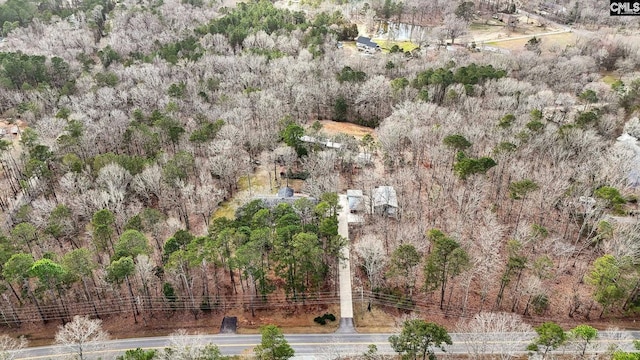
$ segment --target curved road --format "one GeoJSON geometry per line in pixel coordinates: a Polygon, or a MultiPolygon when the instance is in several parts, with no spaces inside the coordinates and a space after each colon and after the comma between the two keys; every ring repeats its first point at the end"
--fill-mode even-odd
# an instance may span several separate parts
{"type": "MultiPolygon", "coordinates": [[[[369,344],[376,344],[379,354],[394,354],[388,342],[388,337],[392,334],[361,334],[357,333],[347,334],[334,334],[309,334],[285,335],[288,342],[294,348],[297,359],[335,358],[342,356],[360,354],[365,352],[369,344]]],[[[446,347],[447,353],[460,354],[467,354],[469,343],[478,347],[482,344],[484,349],[480,352],[496,354],[500,352],[521,353],[526,353],[525,348],[535,335],[530,333],[518,335],[514,334],[474,334],[452,333],[453,345],[446,347]]],[[[191,342],[195,345],[213,344],[218,346],[224,355],[232,355],[251,354],[254,348],[260,341],[260,335],[201,335],[189,336],[191,342]]],[[[101,349],[86,352],[93,357],[101,357],[105,359],[111,359],[129,349],[141,348],[146,349],[162,349],[169,345],[169,337],[155,337],[151,338],[142,338],[115,340],[104,342],[101,349]]],[[[640,332],[635,331],[621,332],[616,333],[603,331],[599,333],[598,346],[589,352],[604,352],[611,344],[617,344],[621,348],[629,351],[633,349],[632,340],[640,337],[640,332]]],[[[69,357],[73,355],[60,346],[45,346],[25,349],[18,353],[16,359],[30,360],[43,359],[60,359],[69,357]]],[[[571,351],[562,350],[566,353],[571,351]]]]}

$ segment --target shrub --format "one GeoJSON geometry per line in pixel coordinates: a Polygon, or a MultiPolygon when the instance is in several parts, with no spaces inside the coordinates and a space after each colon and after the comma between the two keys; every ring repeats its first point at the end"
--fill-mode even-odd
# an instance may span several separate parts
{"type": "Polygon", "coordinates": [[[336,318],[333,314],[329,313],[325,313],[323,316],[324,319],[330,321],[335,321],[336,319],[336,318]]]}
{"type": "Polygon", "coordinates": [[[319,324],[322,325],[326,325],[327,321],[334,321],[337,319],[336,318],[333,314],[329,313],[325,313],[323,316],[319,316],[314,318],[314,322],[319,324]]]}

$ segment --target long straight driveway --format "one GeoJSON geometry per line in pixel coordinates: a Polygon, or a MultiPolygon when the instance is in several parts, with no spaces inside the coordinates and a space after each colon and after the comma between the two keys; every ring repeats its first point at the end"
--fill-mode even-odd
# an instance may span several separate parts
{"type": "Polygon", "coordinates": [[[339,279],[340,301],[340,313],[341,319],[339,331],[353,331],[353,315],[352,292],[351,276],[350,257],[350,247],[348,229],[348,217],[349,209],[346,195],[339,195],[339,202],[341,209],[338,215],[339,224],[338,225],[338,234],[348,240],[347,243],[341,250],[341,258],[339,264],[339,279]]]}

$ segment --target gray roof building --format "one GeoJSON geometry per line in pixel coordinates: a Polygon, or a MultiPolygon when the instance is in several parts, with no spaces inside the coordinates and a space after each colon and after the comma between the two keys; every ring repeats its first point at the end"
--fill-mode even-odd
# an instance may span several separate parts
{"type": "Polygon", "coordinates": [[[364,198],[362,190],[347,190],[347,196],[348,204],[350,212],[357,212],[365,210],[365,205],[364,198]]]}
{"type": "Polygon", "coordinates": [[[261,200],[266,207],[273,208],[282,203],[287,203],[292,205],[299,199],[305,198],[317,204],[317,199],[303,195],[296,195],[293,189],[289,187],[282,187],[276,195],[266,195],[258,196],[254,199],[261,200]]]}
{"type": "Polygon", "coordinates": [[[359,36],[356,40],[356,47],[361,50],[375,50],[380,49],[380,46],[370,38],[369,37],[359,36]]]}
{"type": "Polygon", "coordinates": [[[294,195],[294,191],[292,188],[288,187],[284,187],[278,190],[277,196],[283,198],[293,197],[294,195]]]}
{"type": "Polygon", "coordinates": [[[373,199],[373,209],[375,213],[379,215],[384,216],[396,217],[398,210],[398,204],[397,197],[395,189],[391,186],[381,186],[374,189],[372,195],[373,199]]]}

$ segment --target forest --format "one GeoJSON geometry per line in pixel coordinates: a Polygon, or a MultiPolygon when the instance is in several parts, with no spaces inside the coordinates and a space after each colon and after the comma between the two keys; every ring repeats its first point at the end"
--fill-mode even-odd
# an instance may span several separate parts
{"type": "Polygon", "coordinates": [[[392,313],[427,308],[440,316],[467,318],[482,311],[513,312],[535,323],[557,318],[568,323],[634,318],[640,308],[640,244],[638,237],[638,153],[640,94],[638,22],[631,17],[609,17],[592,1],[558,1],[551,12],[547,3],[498,1],[452,2],[423,0],[311,1],[302,2],[175,0],[0,1],[0,121],[8,130],[0,140],[0,332],[33,323],[68,322],[77,314],[104,319],[125,313],[133,323],[153,321],[153,314],[183,312],[197,318],[232,307],[254,318],[256,310],[336,303],[340,248],[350,245],[353,276],[369,298],[392,313]],[[495,12],[520,12],[539,19],[540,26],[571,26],[571,42],[559,44],[544,36],[508,52],[482,51],[471,34],[495,12]],[[396,218],[366,213],[363,224],[352,227],[349,240],[338,236],[338,195],[357,188],[370,197],[372,188],[389,185],[397,191],[398,211],[396,218]],[[392,22],[427,28],[409,39],[416,47],[406,51],[399,41],[368,57],[358,52],[352,42],[358,35],[373,34],[392,22]],[[305,197],[270,207],[255,192],[262,186],[269,196],[289,184],[305,197]],[[326,122],[352,123],[372,130],[369,135],[330,134],[323,129],[326,122]],[[304,135],[341,144],[337,149],[303,141],[304,135]],[[248,191],[237,208],[221,213],[248,191]]]}

